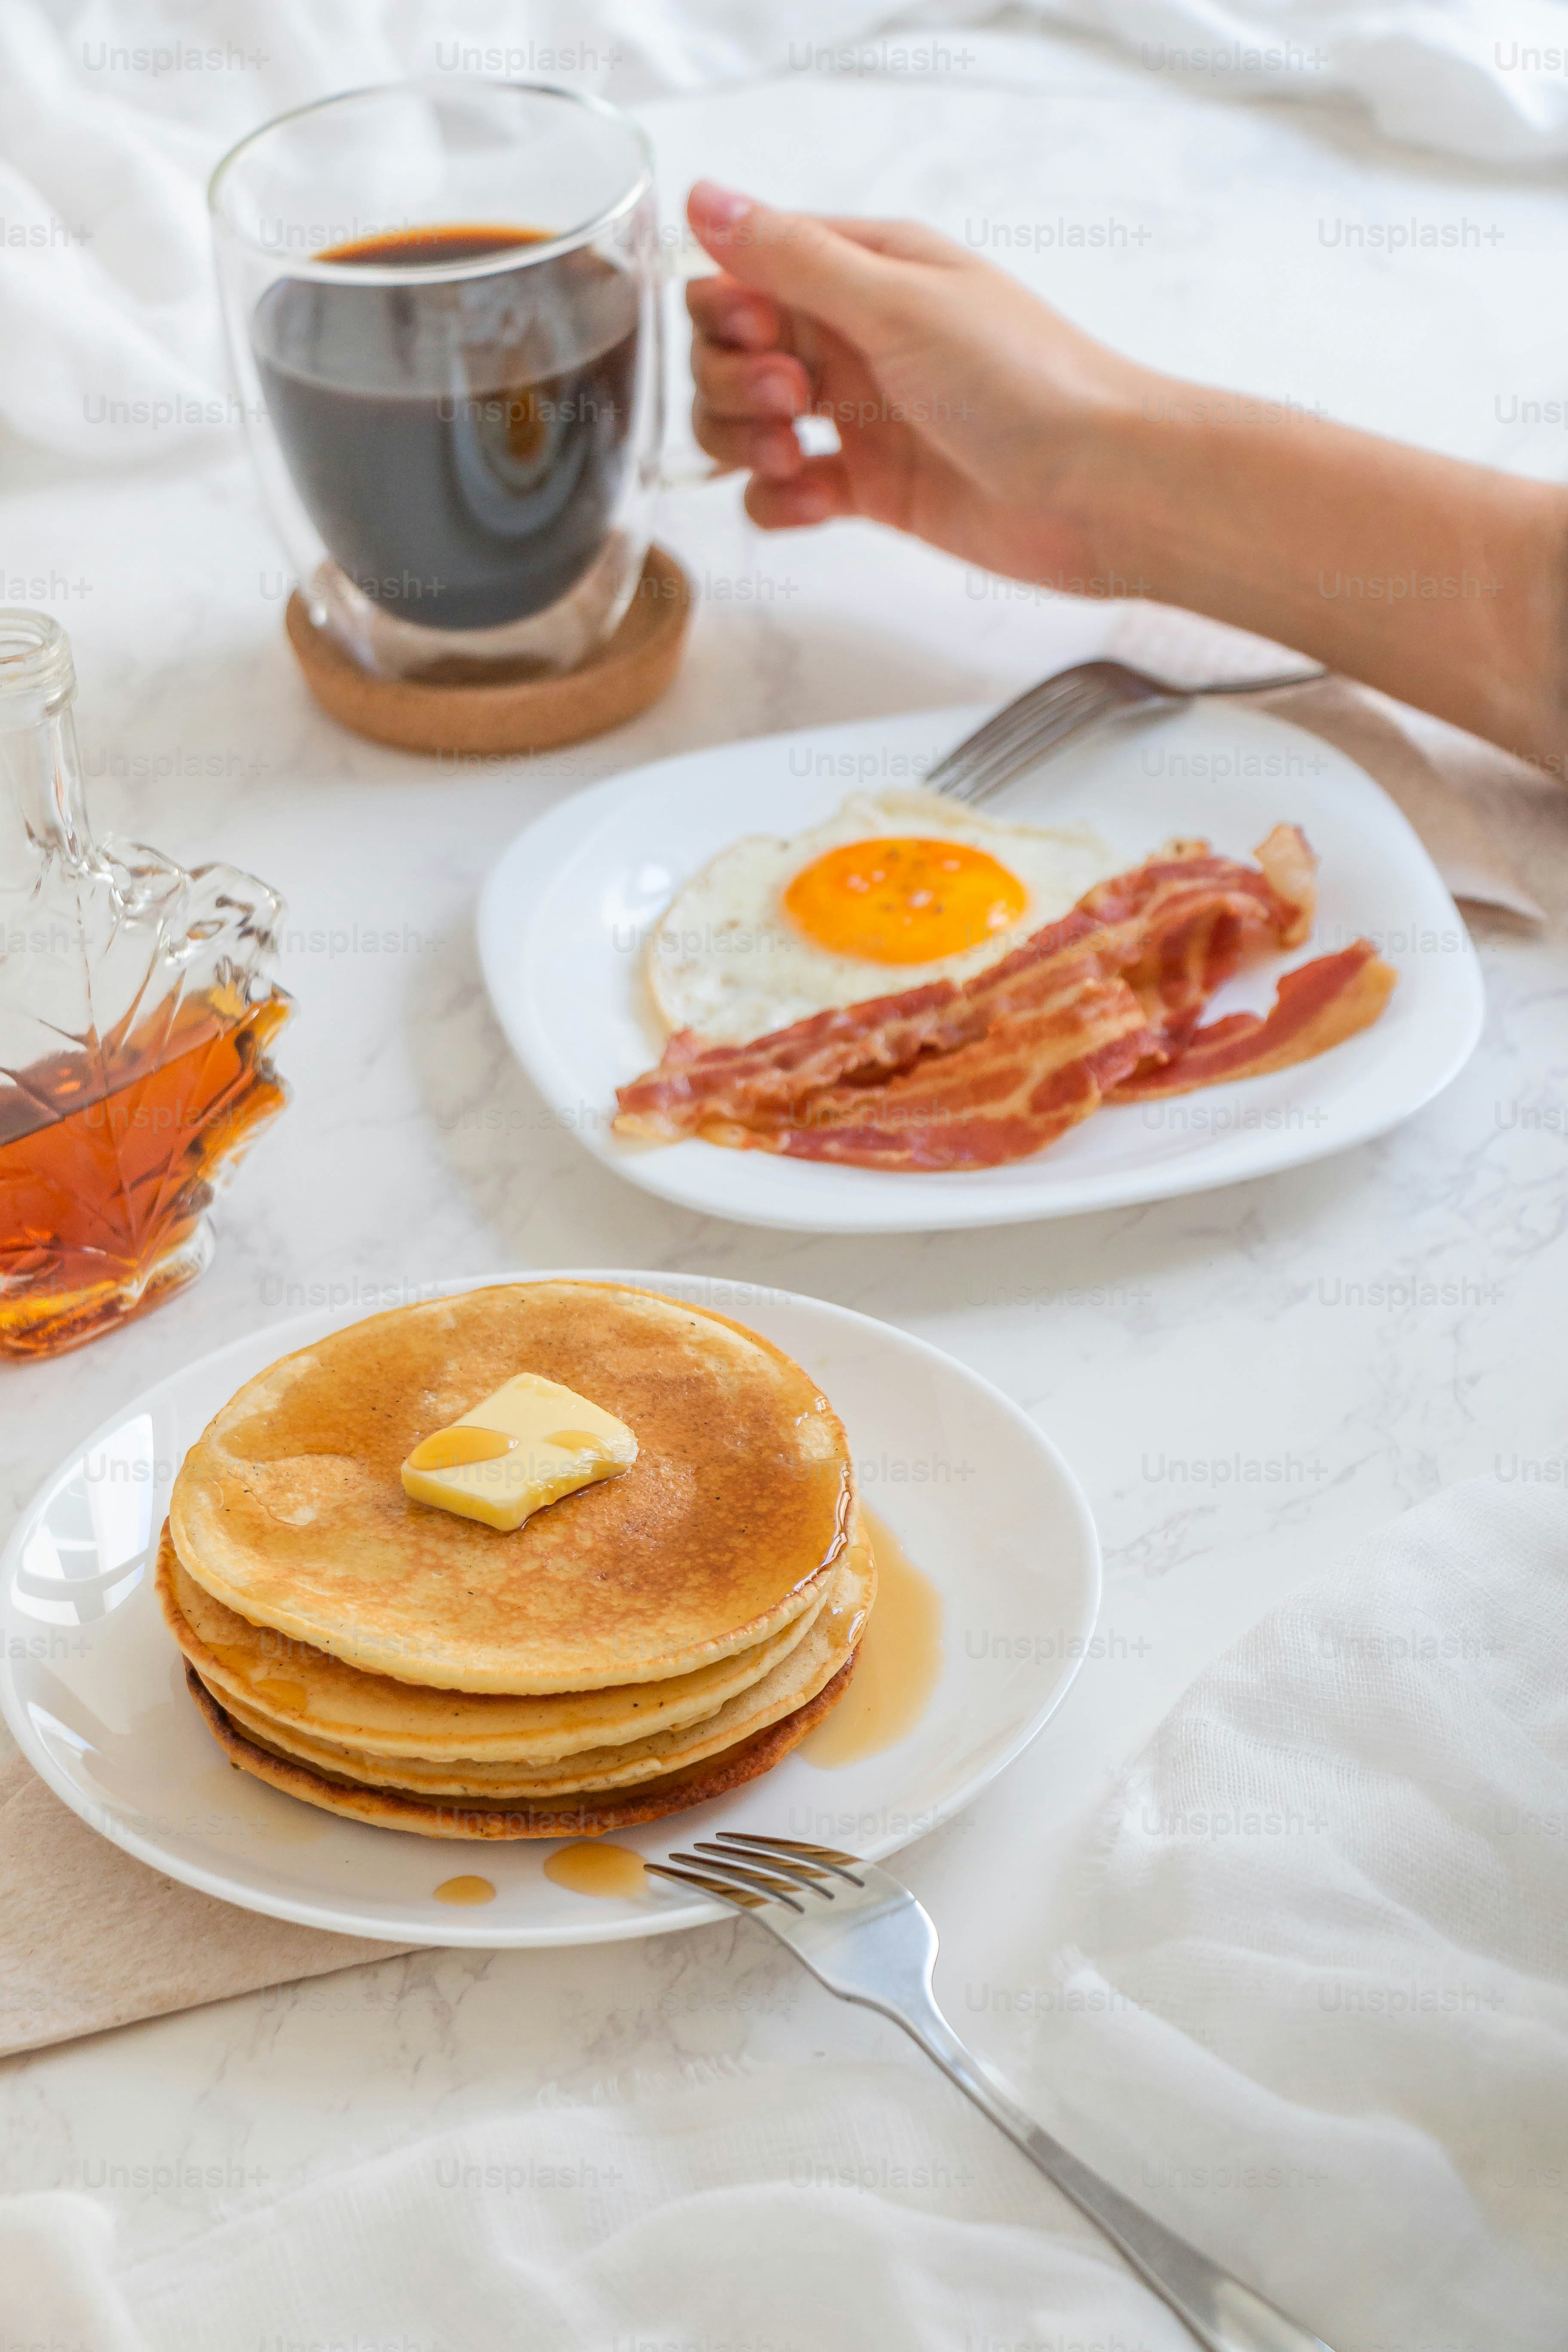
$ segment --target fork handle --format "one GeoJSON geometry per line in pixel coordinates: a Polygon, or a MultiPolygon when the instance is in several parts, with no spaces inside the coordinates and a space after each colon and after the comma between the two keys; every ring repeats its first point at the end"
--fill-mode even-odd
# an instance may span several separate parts
{"type": "Polygon", "coordinates": [[[927,2053],[943,2072],[1119,2249],[1133,2268],[1173,2310],[1206,2352],[1331,2352],[1322,2341],[1173,2232],[1071,2155],[995,2085],[932,2002],[926,2006],[885,2010],[927,2053]]]}

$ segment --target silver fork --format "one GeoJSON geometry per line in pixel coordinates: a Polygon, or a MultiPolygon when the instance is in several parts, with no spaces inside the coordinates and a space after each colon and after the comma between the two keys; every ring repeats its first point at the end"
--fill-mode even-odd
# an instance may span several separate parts
{"type": "Polygon", "coordinates": [[[931,1982],[939,1939],[930,1916],[915,1897],[882,1868],[827,1846],[789,1839],[722,1832],[647,1870],[753,1913],[837,1996],[877,2010],[903,2027],[950,2078],[1105,2234],[1208,2352],[1329,2352],[1331,2347],[1168,2230],[1079,2162],[996,2086],[952,2030],[936,2004],[931,1982]]]}
{"type": "Polygon", "coordinates": [[[1326,674],[1319,665],[1290,673],[1183,687],[1111,659],[1097,659],[1064,669],[1026,690],[952,750],[922,779],[926,787],[973,806],[1045,755],[1111,719],[1183,703],[1200,696],[1255,693],[1309,682],[1326,674]]]}

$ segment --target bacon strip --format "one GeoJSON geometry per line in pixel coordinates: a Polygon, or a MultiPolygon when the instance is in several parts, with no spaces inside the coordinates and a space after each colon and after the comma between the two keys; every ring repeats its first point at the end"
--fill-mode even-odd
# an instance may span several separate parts
{"type": "Polygon", "coordinates": [[[1121,1082],[1108,1098],[1118,1102],[1169,1096],[1288,1067],[1326,1052],[1377,1020],[1395,986],[1397,975],[1365,939],[1337,953],[1319,958],[1282,976],[1268,1014],[1237,1013],[1197,1030],[1188,1045],[1168,1065],[1151,1064],[1121,1082]]]}
{"type": "Polygon", "coordinates": [[[706,1124],[788,1115],[794,1107],[852,1072],[869,1080],[909,1066],[922,1050],[946,1051],[984,1032],[985,1013],[970,1005],[952,981],[942,981],[912,991],[815,1015],[745,1045],[705,1046],[697,1033],[687,1029],[673,1034],[657,1067],[617,1090],[616,1131],[652,1141],[670,1141],[696,1133],[706,1124]]]}
{"type": "Polygon", "coordinates": [[[1138,999],[1123,982],[1086,975],[1079,958],[1075,974],[1029,1010],[1015,1013],[950,1053],[928,1056],[880,1086],[842,1084],[814,1096],[798,1122],[699,1129],[706,1139],[799,1157],[883,1168],[934,1170],[989,1167],[1034,1154],[1099,1108],[1109,1089],[1135,1070],[1155,1043],[1138,999]]]}
{"type": "Polygon", "coordinates": [[[1241,1015],[1200,1030],[1201,1014],[1215,992],[1248,958],[1302,941],[1315,912],[1314,857],[1298,827],[1279,825],[1259,847],[1256,867],[1212,856],[1205,842],[1177,842],[1142,866],[1094,887],[1066,917],[1034,934],[1008,957],[962,984],[945,981],[817,1015],[741,1046],[707,1046],[690,1031],[672,1036],[658,1066],[618,1091],[617,1131],[663,1142],[694,1135],[718,1144],[887,1169],[936,1170],[993,1166],[1039,1151],[1108,1100],[1180,1091],[1308,1058],[1376,1019],[1395,977],[1364,944],[1287,976],[1268,1016],[1241,1015]]]}

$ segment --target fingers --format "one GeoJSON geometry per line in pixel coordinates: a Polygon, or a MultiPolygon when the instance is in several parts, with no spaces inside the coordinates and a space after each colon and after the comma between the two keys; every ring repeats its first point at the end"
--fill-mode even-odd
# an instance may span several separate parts
{"type": "Polygon", "coordinates": [[[889,257],[810,215],[777,212],[749,198],[700,180],[689,196],[689,218],[699,239],[733,281],[757,294],[820,320],[869,354],[901,327],[919,287],[909,262],[889,257]]]}
{"type": "Polygon", "coordinates": [[[844,461],[836,456],[804,459],[795,478],[782,482],[754,476],[747,488],[744,503],[748,517],[763,530],[805,528],[856,511],[844,461]]]}
{"type": "Polygon", "coordinates": [[[724,418],[711,415],[700,399],[693,407],[693,433],[700,446],[727,468],[746,468],[769,480],[786,480],[799,473],[805,460],[789,424],[724,418]]]}
{"type": "Polygon", "coordinates": [[[799,360],[783,352],[762,353],[738,352],[700,336],[694,340],[691,360],[694,384],[702,405],[716,416],[788,420],[805,413],[810,404],[811,388],[806,370],[799,360]]]}
{"type": "Polygon", "coordinates": [[[694,430],[699,445],[725,468],[748,470],[745,511],[762,530],[799,529],[857,511],[849,470],[841,456],[806,457],[791,427],[791,420],[809,413],[813,395],[809,363],[821,356],[823,326],[835,331],[868,360],[918,320],[933,269],[960,267],[967,257],[948,240],[910,223],[830,222],[775,211],[700,181],[689,199],[689,217],[703,247],[721,263],[721,274],[689,283],[686,299],[693,324],[694,430]]]}
{"type": "Polygon", "coordinates": [[[698,332],[716,341],[740,349],[763,350],[774,347],[780,341],[782,320],[778,306],[765,296],[751,290],[726,274],[692,279],[686,288],[687,310],[698,332]]]}
{"type": "Polygon", "coordinates": [[[800,472],[804,458],[789,422],[810,408],[811,388],[806,369],[799,359],[779,349],[755,346],[764,333],[777,334],[780,321],[777,308],[723,280],[707,280],[689,288],[689,305],[698,327],[692,351],[694,433],[700,446],[727,467],[745,467],[767,480],[785,481],[800,472]]]}

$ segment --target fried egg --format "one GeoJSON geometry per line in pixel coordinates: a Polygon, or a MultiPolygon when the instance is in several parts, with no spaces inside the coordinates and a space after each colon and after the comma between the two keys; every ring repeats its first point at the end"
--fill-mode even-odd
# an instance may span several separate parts
{"type": "Polygon", "coordinates": [[[1037,929],[1064,914],[1088,887],[1116,869],[1108,846],[1087,826],[1041,827],[989,821],[933,793],[902,791],[852,796],[833,818],[791,839],[749,836],[722,850],[678,893],[651,937],[647,970],[652,994],[668,1030],[691,1029],[711,1042],[744,1043],[819,1012],[898,992],[945,976],[960,981],[998,961],[1037,929]]]}

